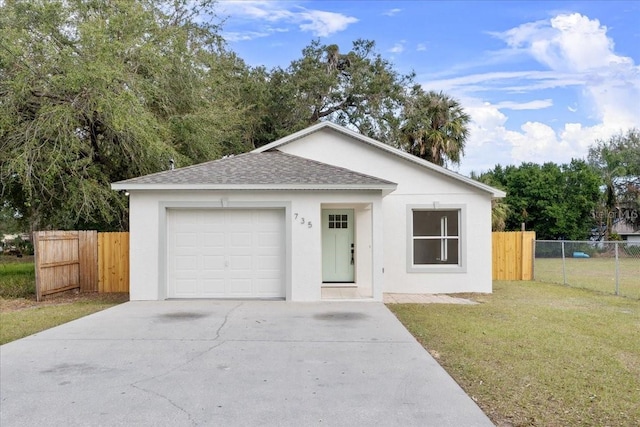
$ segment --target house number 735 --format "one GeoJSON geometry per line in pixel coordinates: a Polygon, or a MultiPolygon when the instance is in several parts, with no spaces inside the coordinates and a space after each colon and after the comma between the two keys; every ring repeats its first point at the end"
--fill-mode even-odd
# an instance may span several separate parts
{"type": "MultiPolygon", "coordinates": [[[[300,222],[300,224],[303,225],[305,224],[305,219],[306,218],[302,217],[299,218],[299,214],[298,213],[294,213],[294,220],[298,220],[298,217],[300,222]]],[[[309,221],[306,223],[308,228],[312,228],[312,224],[311,221],[309,221]]]]}

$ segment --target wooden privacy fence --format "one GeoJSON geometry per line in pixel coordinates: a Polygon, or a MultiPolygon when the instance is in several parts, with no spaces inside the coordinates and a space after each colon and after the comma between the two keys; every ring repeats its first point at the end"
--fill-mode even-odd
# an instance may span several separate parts
{"type": "Polygon", "coordinates": [[[492,258],[493,280],[533,280],[533,260],[535,236],[535,232],[531,231],[519,232],[492,232],[492,258]]]}
{"type": "Polygon", "coordinates": [[[92,291],[97,290],[97,240],[95,231],[42,231],[34,233],[34,243],[36,290],[37,301],[40,301],[43,296],[54,293],[78,288],[82,291],[92,291]]]}
{"type": "Polygon", "coordinates": [[[98,233],[94,231],[40,231],[34,233],[36,289],[37,300],[41,301],[42,297],[53,293],[76,289],[83,292],[129,292],[129,233],[98,233]]]}
{"type": "Polygon", "coordinates": [[[129,232],[113,232],[111,233],[98,233],[98,277],[99,275],[98,288],[98,292],[129,292],[129,232]]]}

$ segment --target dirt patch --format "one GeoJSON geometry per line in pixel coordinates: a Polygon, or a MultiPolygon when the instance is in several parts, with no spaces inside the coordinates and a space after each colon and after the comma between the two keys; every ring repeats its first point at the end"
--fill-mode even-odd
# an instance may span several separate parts
{"type": "Polygon", "coordinates": [[[35,300],[35,296],[31,298],[20,298],[10,299],[0,298],[0,312],[4,313],[36,308],[44,306],[70,304],[80,302],[90,302],[121,303],[129,300],[129,293],[106,293],[69,291],[47,296],[42,301],[38,302],[35,300]]]}

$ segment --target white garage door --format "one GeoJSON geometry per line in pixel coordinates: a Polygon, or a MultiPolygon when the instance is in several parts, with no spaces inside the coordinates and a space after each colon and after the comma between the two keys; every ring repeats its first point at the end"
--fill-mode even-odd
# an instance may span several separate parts
{"type": "Polygon", "coordinates": [[[167,265],[167,297],[172,298],[268,298],[285,296],[284,259],[284,212],[280,210],[257,210],[169,209],[167,213],[168,241],[167,265]]]}

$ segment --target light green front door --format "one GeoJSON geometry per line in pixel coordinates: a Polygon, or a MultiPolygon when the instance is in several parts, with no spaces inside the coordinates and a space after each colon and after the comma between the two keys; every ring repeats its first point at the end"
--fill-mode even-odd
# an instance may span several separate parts
{"type": "Polygon", "coordinates": [[[354,237],[354,213],[353,209],[324,209],[322,212],[322,244],[323,266],[323,282],[328,283],[354,283],[354,262],[355,258],[354,237]]]}

